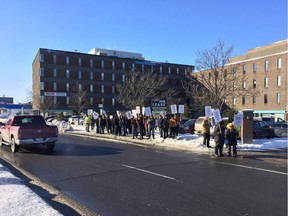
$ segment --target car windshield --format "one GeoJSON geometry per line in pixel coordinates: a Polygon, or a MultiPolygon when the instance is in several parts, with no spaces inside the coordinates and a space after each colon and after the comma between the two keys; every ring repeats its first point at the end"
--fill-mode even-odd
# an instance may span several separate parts
{"type": "Polygon", "coordinates": [[[187,126],[195,123],[195,120],[189,119],[191,120],[186,121],[184,124],[184,126],[187,126]]]}

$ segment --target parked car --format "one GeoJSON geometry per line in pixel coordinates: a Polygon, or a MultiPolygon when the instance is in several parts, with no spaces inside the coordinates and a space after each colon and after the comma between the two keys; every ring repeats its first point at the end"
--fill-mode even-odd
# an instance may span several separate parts
{"type": "Polygon", "coordinates": [[[253,118],[253,139],[262,138],[271,138],[275,137],[275,133],[274,128],[273,128],[268,125],[260,118],[253,118]]]}
{"type": "Polygon", "coordinates": [[[184,124],[180,124],[179,127],[179,133],[187,133],[194,134],[194,130],[196,119],[191,119],[187,120],[184,124]]]}
{"type": "MultiPolygon", "coordinates": [[[[203,131],[202,124],[203,122],[206,117],[205,116],[201,116],[197,118],[195,122],[194,133],[200,135],[202,135],[202,129],[203,131]]],[[[213,127],[215,124],[214,118],[210,117],[212,118],[209,118],[209,120],[211,124],[210,132],[212,135],[213,131],[213,127]]]]}
{"type": "Polygon", "coordinates": [[[268,126],[274,126],[275,122],[275,117],[261,117],[261,120],[265,122],[268,126]]]}
{"type": "Polygon", "coordinates": [[[182,125],[190,119],[188,118],[182,118],[180,122],[180,125],[182,125]]]}
{"type": "Polygon", "coordinates": [[[288,132],[287,129],[287,123],[283,122],[284,123],[275,123],[274,127],[275,135],[278,137],[288,137],[287,132],[288,132]]]}

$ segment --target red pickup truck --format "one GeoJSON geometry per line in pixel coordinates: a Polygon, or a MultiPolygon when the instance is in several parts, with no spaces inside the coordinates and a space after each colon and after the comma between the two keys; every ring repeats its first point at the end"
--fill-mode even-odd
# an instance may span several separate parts
{"type": "Polygon", "coordinates": [[[47,149],[51,151],[53,150],[56,142],[58,138],[58,130],[57,126],[53,125],[47,125],[43,116],[39,115],[22,115],[20,116],[10,116],[5,123],[0,129],[0,147],[2,144],[11,145],[11,152],[15,152],[19,151],[20,146],[35,144],[41,144],[46,145],[47,149]]]}

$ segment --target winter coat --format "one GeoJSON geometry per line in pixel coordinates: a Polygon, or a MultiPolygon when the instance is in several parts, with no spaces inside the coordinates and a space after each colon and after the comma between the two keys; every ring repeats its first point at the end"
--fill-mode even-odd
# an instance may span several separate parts
{"type": "Polygon", "coordinates": [[[225,126],[220,124],[216,124],[215,128],[214,129],[214,139],[215,143],[224,144],[225,134],[225,126]]]}
{"type": "Polygon", "coordinates": [[[237,145],[237,138],[238,134],[237,130],[233,127],[230,127],[230,128],[226,130],[226,139],[228,140],[228,144],[231,145],[237,145]]]}

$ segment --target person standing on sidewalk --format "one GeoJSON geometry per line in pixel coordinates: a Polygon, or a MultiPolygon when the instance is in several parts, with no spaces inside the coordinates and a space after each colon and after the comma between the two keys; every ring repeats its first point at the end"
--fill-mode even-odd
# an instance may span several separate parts
{"type": "Polygon", "coordinates": [[[226,128],[226,138],[228,141],[228,156],[231,157],[231,147],[233,150],[233,157],[236,157],[237,155],[237,139],[238,133],[234,126],[233,122],[231,123],[229,123],[226,128]]]}
{"type": "Polygon", "coordinates": [[[210,129],[211,125],[210,124],[209,119],[210,118],[206,117],[203,122],[202,125],[203,141],[203,145],[208,146],[206,147],[211,148],[210,143],[210,129]]]}
{"type": "Polygon", "coordinates": [[[92,123],[91,117],[88,115],[86,115],[85,120],[85,128],[87,132],[90,132],[90,127],[92,123]]]}
{"type": "Polygon", "coordinates": [[[214,129],[214,133],[215,149],[215,156],[218,157],[223,157],[223,150],[225,135],[225,129],[224,122],[222,121],[217,124],[216,125],[214,129]]]}
{"type": "Polygon", "coordinates": [[[152,114],[148,119],[147,121],[148,129],[148,139],[151,139],[151,133],[152,135],[153,140],[155,137],[155,128],[156,122],[154,117],[153,116],[152,114]]]}

